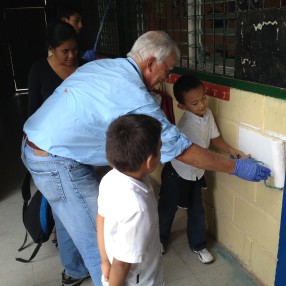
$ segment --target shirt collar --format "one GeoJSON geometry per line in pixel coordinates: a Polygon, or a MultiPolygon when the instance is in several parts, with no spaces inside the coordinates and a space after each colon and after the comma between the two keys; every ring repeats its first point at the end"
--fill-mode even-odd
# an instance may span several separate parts
{"type": "Polygon", "coordinates": [[[149,187],[148,189],[149,184],[149,180],[147,175],[143,177],[142,181],[136,179],[121,172],[116,169],[114,169],[115,171],[119,173],[127,180],[131,180],[134,185],[146,193],[148,193],[149,187]]]}
{"type": "Polygon", "coordinates": [[[129,62],[139,75],[143,81],[143,76],[141,71],[138,65],[131,57],[127,57],[127,61],[129,62]]]}
{"type": "Polygon", "coordinates": [[[187,110],[184,112],[186,112],[186,116],[190,119],[196,122],[205,122],[207,120],[209,112],[207,111],[210,109],[207,109],[207,110],[203,117],[201,117],[187,110]]]}

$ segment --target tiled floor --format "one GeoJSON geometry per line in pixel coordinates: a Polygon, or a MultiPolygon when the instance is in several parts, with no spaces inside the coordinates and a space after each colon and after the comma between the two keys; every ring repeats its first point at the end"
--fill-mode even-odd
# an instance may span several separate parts
{"type": "MultiPolygon", "coordinates": [[[[20,191],[20,185],[24,175],[25,171],[20,160],[20,145],[22,134],[22,127],[26,114],[24,106],[27,98],[23,96],[22,97],[6,99],[0,102],[0,143],[2,162],[0,186],[0,286],[60,286],[61,273],[62,269],[59,259],[57,250],[51,241],[44,243],[35,259],[30,263],[25,264],[16,261],[15,257],[21,257],[28,258],[36,245],[32,244],[26,249],[20,253],[16,252],[23,242],[25,231],[21,218],[22,204],[22,199],[20,191]]],[[[177,214],[173,229],[172,238],[167,253],[163,256],[166,284],[166,286],[252,286],[260,284],[251,277],[221,246],[214,242],[210,242],[210,248],[216,259],[215,262],[209,265],[203,265],[197,258],[196,254],[192,253],[188,248],[185,233],[185,213],[180,210],[177,214]]],[[[93,286],[91,280],[83,282],[82,286],[93,286]]]]}
{"type": "MultiPolygon", "coordinates": [[[[24,228],[21,219],[21,211],[22,201],[20,191],[18,190],[0,202],[0,226],[1,230],[0,239],[0,286],[53,286],[60,285],[60,275],[62,268],[59,259],[57,250],[51,241],[44,243],[38,254],[32,263],[25,264],[15,261],[15,257],[19,257],[28,258],[36,245],[33,244],[25,250],[20,253],[16,252],[24,240],[24,228]]],[[[166,282],[166,286],[205,286],[209,285],[216,286],[248,286],[259,285],[255,280],[251,278],[229,254],[220,246],[212,241],[211,245],[211,249],[216,258],[215,262],[209,265],[202,264],[197,258],[196,254],[189,251],[185,235],[185,216],[183,212],[178,211],[174,225],[172,239],[167,252],[163,257],[166,282]]],[[[93,286],[91,281],[85,281],[82,286],[93,286]]]]}

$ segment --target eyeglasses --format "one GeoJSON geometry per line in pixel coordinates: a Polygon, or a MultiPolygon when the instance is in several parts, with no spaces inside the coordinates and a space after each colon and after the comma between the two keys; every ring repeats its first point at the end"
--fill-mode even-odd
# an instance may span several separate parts
{"type": "Polygon", "coordinates": [[[167,78],[170,74],[172,70],[172,67],[171,69],[166,65],[164,61],[162,61],[163,66],[164,64],[165,70],[165,74],[167,78]]]}

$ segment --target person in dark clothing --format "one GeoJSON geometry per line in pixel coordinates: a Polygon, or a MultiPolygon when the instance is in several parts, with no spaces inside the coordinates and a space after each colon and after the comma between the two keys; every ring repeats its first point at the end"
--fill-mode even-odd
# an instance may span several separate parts
{"type": "MultiPolygon", "coordinates": [[[[71,25],[72,25],[79,37],[81,36],[82,31],[83,27],[82,12],[80,8],[76,5],[74,5],[70,3],[66,3],[60,7],[58,18],[59,20],[67,23],[71,25]]],[[[94,49],[90,49],[85,51],[81,51],[81,47],[80,46],[79,57],[87,61],[91,61],[96,59],[96,53],[94,49]]],[[[80,45],[81,46],[81,42],[80,45]]]]}
{"type": "Polygon", "coordinates": [[[65,4],[67,5],[62,5],[60,8],[58,19],[59,20],[67,23],[71,25],[72,25],[78,35],[82,32],[83,26],[82,17],[82,13],[81,9],[77,6],[69,4],[65,4]]]}
{"type": "Polygon", "coordinates": [[[72,26],[63,22],[57,22],[50,25],[47,35],[48,50],[50,55],[46,58],[42,59],[35,63],[33,65],[30,70],[28,80],[28,112],[29,116],[33,114],[64,80],[77,69],[77,67],[85,62],[79,60],[77,56],[78,52],[78,45],[77,34],[72,26]]]}

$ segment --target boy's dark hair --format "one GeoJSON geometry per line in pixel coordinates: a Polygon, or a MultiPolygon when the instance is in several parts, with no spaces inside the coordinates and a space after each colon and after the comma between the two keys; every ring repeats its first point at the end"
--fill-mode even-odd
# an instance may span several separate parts
{"type": "Polygon", "coordinates": [[[134,172],[138,170],[143,162],[145,162],[150,155],[157,156],[157,151],[162,129],[161,124],[157,119],[143,114],[130,114],[128,115],[120,116],[111,123],[107,131],[106,150],[108,160],[111,165],[121,172],[134,172]]]}
{"type": "Polygon", "coordinates": [[[184,94],[190,90],[195,89],[201,86],[203,86],[202,82],[199,79],[194,76],[190,75],[183,75],[179,78],[178,78],[173,87],[174,96],[178,102],[179,103],[184,104],[184,94]]]}
{"type": "Polygon", "coordinates": [[[58,47],[59,46],[64,42],[71,39],[76,39],[74,40],[78,41],[78,37],[76,32],[74,28],[69,24],[62,21],[58,21],[60,22],[51,23],[48,29],[47,36],[47,43],[49,47],[54,48],[58,47]]]}
{"type": "Polygon", "coordinates": [[[82,11],[80,7],[78,5],[71,3],[63,3],[59,8],[58,16],[58,20],[61,20],[61,18],[69,19],[70,17],[76,13],[82,15],[82,11]]]}

